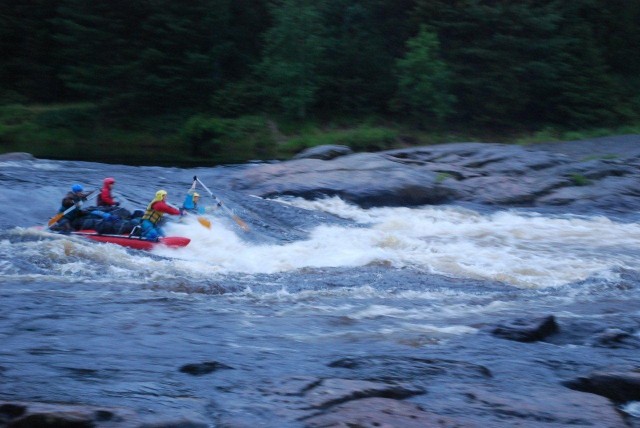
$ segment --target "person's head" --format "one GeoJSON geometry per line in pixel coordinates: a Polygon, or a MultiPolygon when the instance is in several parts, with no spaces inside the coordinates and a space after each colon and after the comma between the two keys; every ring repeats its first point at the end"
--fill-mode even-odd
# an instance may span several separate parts
{"type": "Polygon", "coordinates": [[[200,199],[200,195],[196,192],[194,192],[193,195],[192,199],[194,203],[198,203],[199,199],[200,199]]]}
{"type": "Polygon", "coordinates": [[[78,184],[74,184],[71,189],[73,193],[80,193],[84,190],[83,189],[82,185],[78,184]]]}
{"type": "Polygon", "coordinates": [[[103,180],[105,186],[113,186],[111,185],[115,184],[115,179],[111,177],[108,177],[103,180]]]}
{"type": "Polygon", "coordinates": [[[150,204],[153,204],[160,201],[164,201],[167,195],[167,192],[164,190],[158,190],[155,195],[153,200],[152,200],[150,204]]]}

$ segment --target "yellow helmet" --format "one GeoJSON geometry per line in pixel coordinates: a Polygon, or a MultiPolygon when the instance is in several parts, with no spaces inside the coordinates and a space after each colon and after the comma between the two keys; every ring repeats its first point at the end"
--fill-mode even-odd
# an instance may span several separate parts
{"type": "Polygon", "coordinates": [[[164,190],[158,190],[155,195],[154,199],[152,200],[150,204],[160,201],[167,195],[167,192],[164,190]]]}
{"type": "Polygon", "coordinates": [[[194,192],[193,195],[193,197],[200,197],[200,194],[196,192],[194,192]]]}

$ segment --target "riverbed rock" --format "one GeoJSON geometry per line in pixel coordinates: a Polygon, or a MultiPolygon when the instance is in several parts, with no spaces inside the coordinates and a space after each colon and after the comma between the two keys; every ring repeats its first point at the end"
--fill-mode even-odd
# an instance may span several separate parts
{"type": "Polygon", "coordinates": [[[353,153],[353,151],[350,147],[342,145],[322,145],[320,146],[312,147],[304,150],[293,157],[293,159],[315,159],[328,160],[353,153]]]}
{"type": "Polygon", "coordinates": [[[223,369],[231,369],[233,368],[221,362],[213,361],[209,361],[207,362],[197,363],[193,363],[184,365],[180,368],[180,372],[189,374],[195,376],[199,376],[207,374],[223,369]]]}
{"type": "Polygon", "coordinates": [[[0,154],[0,161],[16,161],[31,160],[35,160],[35,158],[30,153],[22,152],[12,152],[10,153],[0,154]]]}
{"type": "Polygon", "coordinates": [[[423,428],[428,427],[451,428],[463,427],[470,428],[476,425],[458,422],[454,419],[425,411],[419,405],[385,398],[368,398],[337,405],[331,412],[314,416],[304,420],[304,426],[311,428],[351,428],[355,427],[368,428],[380,427],[391,428],[423,428]]]}
{"type": "Polygon", "coordinates": [[[585,376],[580,377],[565,382],[564,385],[572,389],[595,394],[603,396],[615,402],[622,403],[632,401],[640,401],[640,372],[636,371],[621,371],[614,370],[610,371],[597,371],[585,376]]]}
{"type": "Polygon", "coordinates": [[[559,328],[553,315],[541,318],[525,319],[518,319],[499,325],[492,330],[492,334],[501,338],[522,342],[533,342],[545,339],[548,336],[558,332],[559,328]]]}
{"type": "Polygon", "coordinates": [[[38,403],[34,402],[0,402],[0,426],[10,428],[57,428],[61,427],[78,428],[90,428],[134,426],[139,426],[140,421],[134,413],[125,409],[114,409],[83,405],[38,403]]]}
{"type": "Polygon", "coordinates": [[[324,380],[318,384],[313,386],[305,392],[306,399],[310,406],[314,408],[328,408],[346,402],[363,398],[372,397],[383,397],[398,400],[406,398],[415,395],[423,394],[425,390],[406,384],[401,384],[377,382],[349,379],[331,378],[324,380]]]}
{"type": "MultiPolygon", "coordinates": [[[[345,200],[365,208],[380,206],[410,206],[461,202],[477,204],[522,207],[561,207],[578,210],[592,208],[621,212],[640,211],[640,135],[618,137],[623,144],[617,149],[615,137],[573,142],[524,146],[475,142],[454,143],[383,151],[375,153],[352,153],[334,157],[330,155],[306,156],[288,161],[257,165],[239,172],[231,180],[231,186],[236,190],[267,198],[287,195],[310,199],[338,196],[345,200]],[[606,143],[611,145],[607,149],[599,146],[606,143]],[[566,146],[572,150],[561,151],[566,146]]],[[[331,152],[331,148],[318,149],[319,153],[331,152]]]]}
{"type": "Polygon", "coordinates": [[[592,345],[598,347],[604,347],[614,349],[618,349],[622,348],[627,349],[640,349],[640,337],[639,337],[631,332],[616,328],[609,328],[595,335],[592,339],[592,345]]]}

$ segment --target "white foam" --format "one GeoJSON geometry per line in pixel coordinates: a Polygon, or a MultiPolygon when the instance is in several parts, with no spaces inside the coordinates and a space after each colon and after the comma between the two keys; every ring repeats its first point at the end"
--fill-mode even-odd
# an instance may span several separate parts
{"type": "Polygon", "coordinates": [[[214,222],[210,231],[195,222],[173,225],[172,233],[191,237],[192,241],[188,247],[178,250],[158,249],[158,254],[178,257],[182,268],[199,272],[204,276],[216,273],[242,272],[251,274],[285,272],[308,268],[365,266],[374,263],[383,263],[398,267],[406,267],[450,276],[502,282],[524,288],[541,288],[561,285],[594,277],[615,280],[617,268],[639,269],[637,244],[640,240],[640,225],[615,222],[603,217],[553,217],[505,211],[492,214],[483,214],[469,210],[449,207],[381,208],[365,210],[346,203],[337,198],[322,201],[290,200],[286,202],[307,209],[319,209],[359,222],[361,227],[320,226],[311,231],[309,239],[280,245],[257,245],[243,241],[237,231],[214,222]]]}

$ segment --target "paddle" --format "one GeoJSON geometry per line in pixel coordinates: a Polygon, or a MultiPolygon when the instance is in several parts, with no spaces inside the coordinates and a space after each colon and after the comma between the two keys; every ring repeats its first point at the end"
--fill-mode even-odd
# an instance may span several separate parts
{"type": "MultiPolygon", "coordinates": [[[[208,229],[212,228],[211,227],[211,222],[207,219],[204,217],[197,217],[198,222],[204,227],[208,229]]],[[[167,203],[167,205],[169,205],[174,208],[178,209],[186,215],[192,215],[188,210],[182,209],[181,209],[173,205],[167,203]]]]}
{"type": "MultiPolygon", "coordinates": [[[[82,204],[82,200],[80,200],[80,201],[63,211],[57,214],[50,219],[47,224],[46,228],[49,228],[55,224],[67,214],[74,210],[74,209],[79,208],[82,204]]],[[[96,190],[93,191],[84,197],[85,200],[89,199],[94,194],[98,191],[96,190]]]]}
{"type": "MultiPolygon", "coordinates": [[[[212,228],[211,227],[211,222],[206,218],[198,215],[197,219],[200,224],[208,229],[212,228]]],[[[193,197],[193,193],[195,192],[196,180],[194,179],[192,186],[187,195],[193,197]]],[[[185,203],[183,203],[183,207],[187,205],[186,204],[187,199],[185,199],[185,203]]],[[[185,210],[185,213],[189,213],[190,214],[188,210],[185,210]]],[[[195,209],[195,203],[193,206],[194,206],[195,209]]]]}
{"type": "Polygon", "coordinates": [[[224,205],[222,203],[207,187],[204,183],[195,176],[194,177],[194,181],[196,181],[209,193],[211,197],[215,199],[218,205],[218,206],[222,207],[229,216],[245,231],[249,231],[249,228],[245,222],[236,215],[224,205]]]}

